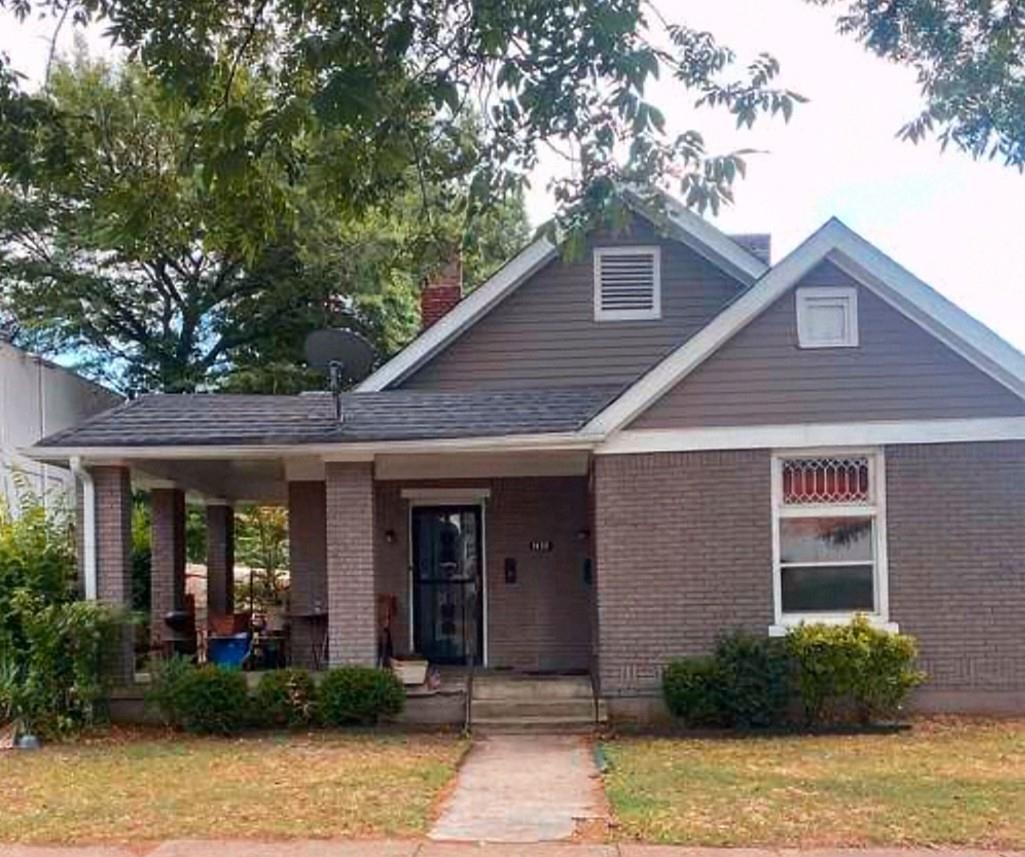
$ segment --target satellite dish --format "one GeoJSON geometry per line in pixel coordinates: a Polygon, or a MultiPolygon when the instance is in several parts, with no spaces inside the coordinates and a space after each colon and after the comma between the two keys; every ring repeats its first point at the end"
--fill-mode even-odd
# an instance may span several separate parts
{"type": "Polygon", "coordinates": [[[338,329],[326,329],[313,332],[307,336],[304,346],[306,360],[310,367],[328,375],[331,391],[335,399],[336,418],[342,419],[340,395],[346,382],[352,383],[364,379],[371,371],[375,356],[374,348],[366,338],[354,331],[338,329]]]}
{"type": "Polygon", "coordinates": [[[375,354],[374,348],[366,338],[354,331],[338,329],[326,329],[313,332],[306,337],[304,348],[306,360],[310,367],[327,374],[333,371],[339,372],[339,382],[355,382],[363,379],[369,374],[374,362],[375,354]]]}

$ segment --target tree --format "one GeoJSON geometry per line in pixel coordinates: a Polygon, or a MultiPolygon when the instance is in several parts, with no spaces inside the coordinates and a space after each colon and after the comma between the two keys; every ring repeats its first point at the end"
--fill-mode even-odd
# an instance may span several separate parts
{"type": "MultiPolygon", "coordinates": [[[[417,278],[455,247],[463,248],[470,277],[481,278],[511,254],[526,237],[525,215],[518,195],[472,218],[461,215],[457,202],[467,191],[457,171],[434,171],[430,186],[409,176],[356,215],[330,189],[338,153],[348,145],[338,133],[311,134],[303,162],[290,165],[267,151],[247,155],[243,180],[224,181],[195,155],[196,140],[191,130],[213,106],[191,104],[162,88],[140,64],[114,67],[79,54],[73,62],[54,67],[44,101],[60,119],[43,121],[22,139],[24,167],[0,177],[0,302],[11,316],[6,326],[24,343],[43,350],[73,352],[91,373],[122,389],[178,391],[224,387],[254,391],[289,392],[323,382],[300,369],[302,338],[317,327],[346,326],[363,331],[387,354],[407,340],[414,326],[417,278]],[[425,219],[420,208],[438,198],[446,200],[437,216],[425,219]]],[[[236,104],[267,112],[273,108],[259,81],[240,68],[235,75],[236,104]]],[[[452,152],[439,149],[432,157],[447,161],[452,152]]],[[[459,130],[472,139],[473,127],[459,130]]]]}
{"type": "Polygon", "coordinates": [[[1021,0],[886,0],[809,0],[819,5],[842,5],[845,11],[838,18],[838,30],[856,37],[876,54],[915,67],[926,105],[922,112],[901,128],[898,135],[915,143],[935,134],[944,148],[952,143],[975,157],[1001,158],[1006,164],[1025,170],[1025,2],[1021,0]]]}
{"type": "MultiPolygon", "coordinates": [[[[647,85],[660,74],[674,77],[699,107],[725,108],[743,126],[766,114],[789,116],[800,96],[774,84],[780,67],[772,57],[762,54],[734,75],[735,55],[708,33],[664,20],[650,0],[344,0],[331,3],[289,0],[0,0],[21,15],[52,14],[57,20],[101,21],[114,41],[130,51],[172,91],[204,110],[192,116],[192,141],[199,159],[221,183],[251,187],[267,153],[285,166],[305,161],[312,128],[328,128],[346,142],[330,159],[334,195],[353,211],[377,204],[412,168],[422,185],[433,186],[455,167],[470,185],[471,209],[484,206],[522,183],[536,163],[540,146],[570,144],[579,155],[576,177],[556,184],[563,227],[576,228],[613,205],[618,186],[673,178],[689,205],[703,209],[732,199],[732,181],[744,171],[744,151],[710,155],[698,130],[668,136],[663,111],[644,97],[647,85]],[[244,69],[258,76],[269,96],[272,108],[247,98],[237,85],[244,69]],[[460,131],[469,115],[481,116],[480,133],[471,139],[460,131]],[[439,149],[453,153],[447,160],[431,157],[439,149]]],[[[14,120],[28,108],[9,97],[7,112],[14,120]]],[[[267,219],[253,218],[251,234],[268,227],[267,219]]],[[[297,218],[297,211],[281,205],[280,216],[297,218]]]]}

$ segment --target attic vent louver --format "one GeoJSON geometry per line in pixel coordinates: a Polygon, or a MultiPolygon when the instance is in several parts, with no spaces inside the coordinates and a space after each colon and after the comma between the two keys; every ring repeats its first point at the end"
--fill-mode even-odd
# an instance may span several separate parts
{"type": "Polygon", "coordinates": [[[611,320],[640,320],[660,318],[660,247],[625,246],[621,247],[600,247],[594,249],[595,305],[595,319],[600,321],[611,320]]]}

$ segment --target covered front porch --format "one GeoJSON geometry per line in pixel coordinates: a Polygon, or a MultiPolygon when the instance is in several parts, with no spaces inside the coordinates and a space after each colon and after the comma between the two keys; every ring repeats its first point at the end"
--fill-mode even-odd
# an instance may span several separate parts
{"type": "MultiPolygon", "coordinates": [[[[451,679],[458,667],[537,674],[590,672],[596,646],[596,609],[588,451],[570,448],[553,450],[448,451],[396,453],[348,452],[344,461],[328,454],[228,454],[218,449],[180,450],[173,456],[150,452],[77,464],[87,476],[84,512],[93,514],[94,543],[83,545],[86,576],[94,575],[98,598],[127,606],[131,595],[129,542],[132,491],[147,491],[151,507],[150,654],[180,649],[194,626],[201,659],[211,651],[210,643],[227,634],[247,633],[258,642],[262,620],[234,601],[235,509],[244,504],[277,505],[287,509],[290,586],[283,609],[281,663],[317,670],[339,665],[387,665],[392,659],[418,655],[451,679]],[[205,505],[207,582],[205,605],[192,605],[186,597],[186,507],[192,503],[205,505]],[[192,610],[193,622],[180,620],[192,610]]],[[[140,660],[127,633],[115,660],[123,684],[131,682],[140,660]]]]}

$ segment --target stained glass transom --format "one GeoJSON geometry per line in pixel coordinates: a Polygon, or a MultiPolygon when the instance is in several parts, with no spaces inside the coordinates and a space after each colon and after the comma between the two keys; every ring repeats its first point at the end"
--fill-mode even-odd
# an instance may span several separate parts
{"type": "Polygon", "coordinates": [[[868,456],[852,456],[797,459],[787,459],[782,462],[783,500],[785,505],[835,504],[870,503],[870,469],[868,456]]]}

